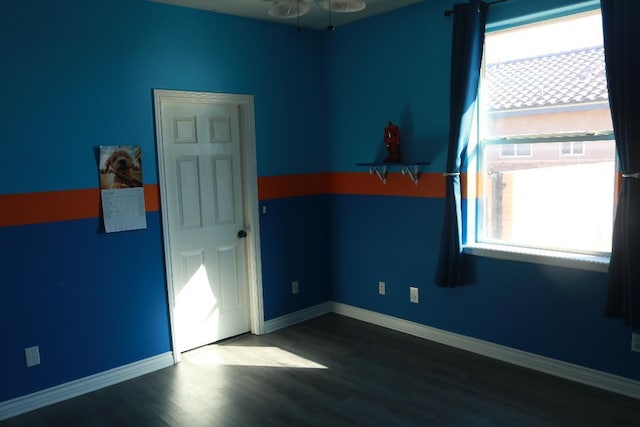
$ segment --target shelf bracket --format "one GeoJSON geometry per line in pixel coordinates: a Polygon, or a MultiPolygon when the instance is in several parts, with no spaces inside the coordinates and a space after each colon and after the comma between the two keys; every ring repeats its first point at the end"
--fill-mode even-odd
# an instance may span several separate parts
{"type": "Polygon", "coordinates": [[[414,164],[416,165],[407,165],[403,166],[401,171],[403,175],[405,175],[409,177],[416,186],[418,185],[422,170],[422,165],[414,164]]]}
{"type": "Polygon", "coordinates": [[[400,167],[402,175],[408,176],[415,185],[418,185],[424,166],[430,164],[430,162],[413,162],[409,163],[356,163],[356,166],[365,166],[369,167],[369,174],[377,176],[385,185],[387,182],[388,175],[390,169],[395,166],[400,167]]]}
{"type": "Polygon", "coordinates": [[[371,165],[369,171],[370,175],[376,175],[385,185],[387,182],[388,170],[388,166],[386,165],[382,165],[382,170],[379,170],[379,165],[371,165]]]}

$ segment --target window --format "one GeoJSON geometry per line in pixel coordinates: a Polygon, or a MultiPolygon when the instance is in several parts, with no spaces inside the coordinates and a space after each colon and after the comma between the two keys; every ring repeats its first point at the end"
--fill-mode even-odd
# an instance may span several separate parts
{"type": "Polygon", "coordinates": [[[477,182],[470,180],[477,195],[470,208],[467,238],[467,245],[532,254],[546,251],[561,252],[563,257],[596,256],[607,257],[611,250],[616,170],[615,151],[605,72],[600,10],[486,34],[483,71],[480,84],[477,145],[470,169],[476,169],[477,182]]]}
{"type": "Polygon", "coordinates": [[[500,157],[504,158],[505,157],[530,157],[532,152],[532,148],[531,144],[505,144],[500,146],[500,157]]]}
{"type": "Polygon", "coordinates": [[[561,143],[560,150],[560,156],[571,156],[584,155],[584,142],[575,142],[567,142],[561,143]]]}

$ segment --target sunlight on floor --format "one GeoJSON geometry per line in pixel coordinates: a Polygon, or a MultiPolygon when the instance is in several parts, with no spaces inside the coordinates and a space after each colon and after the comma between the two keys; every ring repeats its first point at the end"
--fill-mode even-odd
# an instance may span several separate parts
{"type": "Polygon", "coordinates": [[[327,367],[289,352],[280,348],[276,347],[242,346],[221,346],[213,345],[208,347],[195,350],[184,355],[184,358],[195,364],[204,365],[246,366],[261,367],[298,368],[317,369],[328,369],[327,367]]]}

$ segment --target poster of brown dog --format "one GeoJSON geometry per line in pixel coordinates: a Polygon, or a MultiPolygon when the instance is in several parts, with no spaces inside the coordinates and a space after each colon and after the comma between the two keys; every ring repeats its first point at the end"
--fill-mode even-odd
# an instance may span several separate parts
{"type": "Polygon", "coordinates": [[[142,175],[142,167],[141,150],[140,146],[100,146],[100,189],[134,188],[143,186],[142,175]]]}

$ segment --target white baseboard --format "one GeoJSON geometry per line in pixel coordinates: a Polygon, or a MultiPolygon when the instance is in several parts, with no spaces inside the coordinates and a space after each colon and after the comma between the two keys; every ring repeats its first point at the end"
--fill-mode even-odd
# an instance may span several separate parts
{"type": "Polygon", "coordinates": [[[294,325],[331,312],[334,304],[333,302],[328,302],[320,304],[302,310],[269,320],[264,322],[264,333],[270,333],[286,327],[294,325]]]}
{"type": "Polygon", "coordinates": [[[0,403],[0,421],[68,399],[128,380],[161,369],[174,365],[173,355],[170,351],[162,354],[76,380],[0,403]]]}
{"type": "Polygon", "coordinates": [[[549,374],[638,399],[640,399],[640,382],[619,376],[523,351],[477,339],[449,332],[379,313],[339,303],[333,302],[332,312],[342,315],[443,344],[489,357],[509,363],[549,374]]]}

